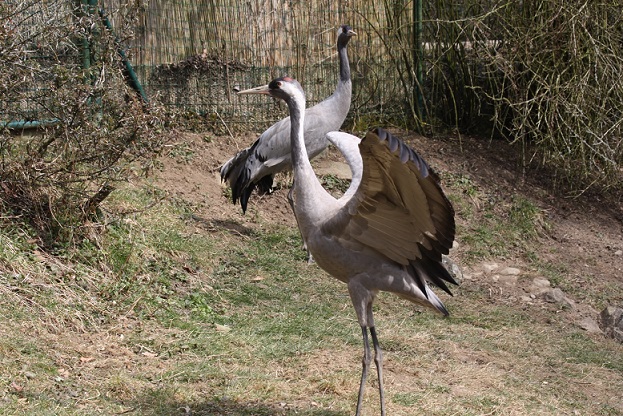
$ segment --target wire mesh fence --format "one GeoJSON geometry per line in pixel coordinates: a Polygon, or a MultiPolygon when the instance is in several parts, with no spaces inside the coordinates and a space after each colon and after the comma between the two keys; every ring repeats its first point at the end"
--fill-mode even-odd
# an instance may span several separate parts
{"type": "MultiPolygon", "coordinates": [[[[233,94],[234,87],[244,88],[262,84],[277,76],[288,74],[299,79],[306,91],[310,106],[331,94],[338,80],[338,67],[336,45],[337,29],[340,24],[350,24],[359,35],[348,45],[354,84],[353,118],[374,112],[378,118],[402,108],[401,100],[406,93],[396,78],[397,74],[386,57],[385,46],[378,35],[390,25],[391,14],[412,15],[413,2],[381,2],[366,0],[343,2],[316,0],[305,2],[289,2],[274,0],[256,0],[244,2],[232,2],[227,0],[179,1],[152,1],[139,4],[113,0],[104,0],[103,4],[116,28],[128,28],[134,37],[125,41],[129,56],[148,94],[165,105],[180,107],[239,126],[274,121],[276,112],[283,114],[285,110],[277,105],[255,97],[240,99],[233,94]],[[400,7],[400,10],[386,10],[387,7],[400,7]],[[131,21],[125,20],[125,16],[133,16],[131,21]]],[[[406,26],[412,22],[400,22],[406,26]]]]}
{"type": "MultiPolygon", "coordinates": [[[[340,24],[349,24],[359,35],[348,44],[353,84],[353,97],[349,119],[363,130],[372,122],[390,119],[394,122],[408,124],[421,115],[413,106],[419,100],[429,107],[436,101],[447,107],[447,89],[452,88],[443,71],[456,42],[467,37],[455,19],[487,9],[494,0],[474,1],[468,13],[460,5],[402,0],[368,0],[288,2],[281,0],[254,0],[242,2],[227,0],[160,0],[129,2],[118,0],[50,0],[43,2],[28,0],[13,0],[1,6],[9,16],[4,29],[18,32],[21,39],[30,39],[21,47],[31,60],[43,59],[36,53],[37,38],[44,37],[48,25],[71,24],[77,27],[67,61],[89,66],[89,59],[96,59],[97,31],[112,30],[147,96],[168,108],[199,113],[217,126],[227,124],[233,129],[258,129],[285,113],[284,105],[254,97],[238,98],[233,90],[266,83],[274,77],[287,74],[298,79],[306,90],[309,105],[313,105],[331,94],[338,80],[338,63],[336,47],[337,29],[340,24]],[[102,11],[108,30],[100,24],[90,28],[81,27],[80,20],[102,11]],[[431,72],[424,82],[419,71],[431,72]],[[425,99],[415,97],[418,91],[426,95],[425,99]],[[418,6],[424,12],[418,16],[418,6]]],[[[34,91],[46,91],[45,81],[32,86],[34,91]]],[[[37,104],[26,101],[34,110],[27,117],[37,117],[37,104]]],[[[7,103],[3,102],[2,112],[7,120],[7,103]]],[[[430,107],[427,112],[432,114],[438,111],[430,107]]],[[[448,120],[455,124],[457,116],[448,120]]]]}
{"type": "Polygon", "coordinates": [[[544,160],[563,166],[572,176],[578,160],[582,165],[582,177],[590,182],[594,176],[614,178],[616,183],[622,157],[620,112],[623,86],[620,80],[623,11],[618,0],[587,2],[583,0],[344,0],[340,1],[228,0],[142,0],[129,2],[120,0],[8,0],[0,3],[0,59],[10,58],[26,69],[28,83],[5,72],[0,78],[0,127],[7,123],[53,119],[55,111],[49,102],[55,86],[68,72],[84,70],[98,59],[98,34],[113,32],[128,72],[132,72],[150,100],[172,110],[200,114],[210,127],[221,131],[260,130],[287,113],[284,105],[257,97],[237,97],[233,91],[266,83],[274,77],[287,74],[298,79],[306,90],[309,106],[332,94],[338,79],[336,31],[340,24],[349,24],[359,35],[349,43],[353,96],[347,126],[358,132],[378,124],[425,128],[425,133],[450,126],[463,132],[502,137],[536,145],[544,160]]]}
{"type": "MultiPolygon", "coordinates": [[[[3,43],[0,52],[0,59],[10,60],[11,55],[20,55],[21,59],[19,65],[26,68],[30,76],[28,83],[16,76],[6,78],[0,87],[0,121],[6,124],[24,121],[35,126],[52,118],[49,104],[55,77],[64,70],[70,71],[81,68],[82,62],[76,43],[77,39],[66,36],[50,36],[49,26],[52,21],[56,27],[71,25],[75,18],[75,8],[66,1],[60,0],[42,2],[7,1],[0,5],[2,23],[0,27],[3,43]],[[59,62],[63,62],[64,68],[57,67],[59,62]]],[[[14,74],[19,73],[15,69],[14,74]]]]}

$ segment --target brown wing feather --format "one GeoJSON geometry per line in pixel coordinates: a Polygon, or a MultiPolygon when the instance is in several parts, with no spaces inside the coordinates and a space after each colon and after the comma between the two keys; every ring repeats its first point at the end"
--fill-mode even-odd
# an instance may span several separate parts
{"type": "Polygon", "coordinates": [[[342,230],[332,230],[353,239],[405,266],[424,258],[424,262],[441,260],[441,254],[447,254],[452,245],[455,229],[454,212],[450,203],[444,194],[434,173],[421,157],[397,138],[383,130],[378,129],[367,134],[360,144],[360,149],[363,160],[363,175],[360,187],[344,212],[350,219],[341,217],[341,221],[330,222],[325,225],[332,228],[341,225],[342,230]]]}

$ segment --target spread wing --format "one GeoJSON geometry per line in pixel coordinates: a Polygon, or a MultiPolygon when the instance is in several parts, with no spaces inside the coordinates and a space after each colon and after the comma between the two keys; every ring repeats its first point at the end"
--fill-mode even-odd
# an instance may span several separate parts
{"type": "Polygon", "coordinates": [[[359,146],[363,162],[363,172],[361,182],[357,190],[338,215],[324,225],[344,244],[359,250],[372,250],[412,270],[414,274],[422,275],[449,293],[444,281],[456,283],[441,264],[442,254],[448,254],[454,240],[455,230],[454,209],[440,186],[438,177],[418,154],[400,140],[383,129],[376,129],[367,134],[359,146]]]}

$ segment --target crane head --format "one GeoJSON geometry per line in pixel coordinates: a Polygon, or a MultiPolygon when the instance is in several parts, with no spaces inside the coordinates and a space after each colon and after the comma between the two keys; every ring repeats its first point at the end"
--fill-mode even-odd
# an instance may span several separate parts
{"type": "Polygon", "coordinates": [[[341,25],[338,29],[338,41],[342,40],[343,41],[348,42],[348,40],[352,37],[357,35],[355,31],[348,25],[341,25]]]}
{"type": "Polygon", "coordinates": [[[304,93],[302,88],[298,81],[288,76],[284,76],[275,79],[268,84],[261,86],[237,92],[238,95],[247,94],[259,94],[268,95],[288,101],[288,99],[296,94],[302,94],[304,97],[304,93]]]}

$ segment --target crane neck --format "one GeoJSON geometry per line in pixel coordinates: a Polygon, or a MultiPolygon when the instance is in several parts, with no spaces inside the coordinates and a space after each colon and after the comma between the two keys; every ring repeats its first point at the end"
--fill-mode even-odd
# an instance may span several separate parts
{"type": "Polygon", "coordinates": [[[287,102],[290,114],[291,130],[291,158],[293,170],[296,196],[294,208],[302,234],[307,235],[313,225],[324,218],[322,215],[323,211],[318,207],[323,205],[320,201],[327,202],[327,196],[334,200],[324,189],[316,176],[308,156],[304,138],[305,98],[304,93],[292,95],[287,102]]]}
{"type": "Polygon", "coordinates": [[[290,138],[291,142],[291,154],[295,176],[298,169],[311,169],[311,164],[308,157],[304,140],[305,105],[305,95],[302,93],[290,97],[286,102],[290,113],[291,134],[290,138]]]}
{"type": "Polygon", "coordinates": [[[339,40],[337,45],[338,53],[340,75],[340,83],[351,83],[351,75],[349,61],[347,51],[348,37],[345,41],[339,40]]]}

